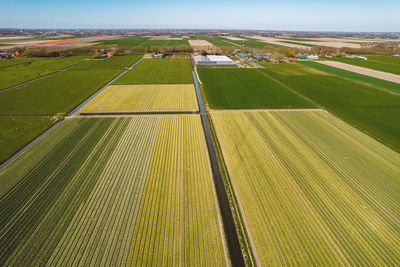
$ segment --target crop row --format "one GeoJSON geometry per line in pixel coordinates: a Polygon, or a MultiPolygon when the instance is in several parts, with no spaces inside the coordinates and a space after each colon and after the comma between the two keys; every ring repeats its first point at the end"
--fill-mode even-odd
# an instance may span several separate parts
{"type": "Polygon", "coordinates": [[[116,111],[121,110],[128,111],[140,110],[138,111],[169,110],[198,110],[198,107],[194,87],[192,84],[179,84],[175,85],[115,85],[109,86],[103,91],[81,108],[81,111],[116,111]]]}
{"type": "Polygon", "coordinates": [[[128,263],[139,265],[183,264],[196,265],[226,265],[226,254],[213,187],[204,139],[199,118],[195,116],[176,116],[170,117],[149,117],[90,119],[68,119],[2,170],[1,181],[7,182],[7,177],[11,178],[4,190],[0,191],[0,264],[21,265],[124,265],[128,263]]]}
{"type": "Polygon", "coordinates": [[[400,158],[398,154],[327,113],[320,111],[293,112],[216,112],[212,115],[234,187],[239,201],[258,262],[263,265],[399,265],[400,250],[397,244],[400,236],[398,216],[400,212],[399,197],[396,193],[400,188],[400,158]]]}

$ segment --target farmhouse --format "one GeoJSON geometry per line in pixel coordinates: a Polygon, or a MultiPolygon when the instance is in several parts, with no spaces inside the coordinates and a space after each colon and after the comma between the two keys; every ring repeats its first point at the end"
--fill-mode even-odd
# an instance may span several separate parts
{"type": "Polygon", "coordinates": [[[164,54],[148,53],[149,54],[145,54],[144,57],[145,58],[149,59],[152,58],[163,58],[164,56],[164,54]]]}
{"type": "Polygon", "coordinates": [[[232,60],[228,57],[227,56],[211,55],[206,56],[198,55],[193,56],[196,65],[216,65],[235,66],[236,64],[236,62],[232,60]]]}

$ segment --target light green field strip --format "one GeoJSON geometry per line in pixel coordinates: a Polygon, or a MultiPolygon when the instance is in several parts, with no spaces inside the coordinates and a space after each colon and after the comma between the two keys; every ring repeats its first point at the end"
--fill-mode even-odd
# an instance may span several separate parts
{"type": "Polygon", "coordinates": [[[320,266],[335,265],[400,265],[400,194],[400,155],[392,150],[324,111],[292,112],[277,111],[279,112],[216,112],[211,114],[242,212],[258,261],[262,265],[316,265],[320,266]]]}
{"type": "Polygon", "coordinates": [[[194,87],[192,84],[178,84],[170,85],[167,84],[163,85],[113,85],[108,87],[83,106],[80,111],[89,111],[93,112],[98,111],[175,111],[180,110],[197,111],[198,107],[194,87]]]}

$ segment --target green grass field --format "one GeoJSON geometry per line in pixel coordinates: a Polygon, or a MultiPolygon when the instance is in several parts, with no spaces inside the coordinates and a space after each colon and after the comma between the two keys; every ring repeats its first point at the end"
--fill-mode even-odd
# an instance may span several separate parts
{"type": "Polygon", "coordinates": [[[159,116],[153,117],[90,119],[67,119],[37,143],[0,171],[0,232],[0,265],[44,265],[57,266],[61,265],[122,266],[130,265],[149,266],[169,265],[174,266],[225,266],[229,264],[224,242],[205,141],[199,116],[159,116]]]}
{"type": "Polygon", "coordinates": [[[36,60],[37,60],[37,58],[23,57],[13,57],[15,58],[7,59],[0,59],[0,70],[7,67],[22,64],[29,64],[27,63],[32,62],[36,60]]]}
{"type": "Polygon", "coordinates": [[[291,64],[265,64],[266,69],[256,69],[263,72],[267,75],[276,79],[287,86],[312,100],[346,121],[394,148],[400,150],[400,116],[400,95],[390,93],[373,86],[335,75],[330,72],[324,72],[325,66],[321,64],[310,62],[311,63],[291,64]],[[308,68],[311,64],[318,69],[308,68]],[[304,72],[304,68],[309,69],[304,72]]]}
{"type": "Polygon", "coordinates": [[[218,47],[224,46],[231,47],[235,47],[236,45],[225,41],[230,41],[226,39],[218,36],[197,35],[195,35],[195,36],[191,36],[190,40],[191,39],[196,40],[205,40],[216,46],[220,46],[218,47]]]}
{"type": "Polygon", "coordinates": [[[23,147],[39,135],[53,124],[53,120],[49,117],[38,117],[0,117],[0,162],[2,162],[8,158],[13,154],[19,149],[23,147]]]}
{"type": "Polygon", "coordinates": [[[251,69],[219,68],[199,68],[198,71],[207,99],[208,104],[214,109],[275,109],[298,108],[315,108],[315,106],[278,83],[261,72],[251,69]]]}
{"type": "Polygon", "coordinates": [[[88,97],[110,81],[122,71],[115,70],[69,70],[64,72],[60,72],[40,80],[0,93],[0,115],[50,115],[58,113],[64,113],[68,112],[85,100],[88,97]]]}
{"type": "Polygon", "coordinates": [[[367,56],[368,60],[364,60],[347,58],[331,58],[330,60],[338,61],[339,62],[350,64],[358,66],[372,69],[385,72],[393,73],[399,75],[400,75],[400,58],[396,57],[384,56],[367,56]]]}
{"type": "Polygon", "coordinates": [[[10,60],[0,68],[0,90],[28,81],[59,70],[72,66],[79,63],[83,61],[88,56],[70,56],[72,57],[50,58],[28,58],[24,60],[20,60],[14,61],[14,59],[10,60]]]}
{"type": "Polygon", "coordinates": [[[13,65],[0,69],[0,71],[4,70],[9,71],[17,71],[21,72],[26,71],[54,71],[63,69],[72,66],[81,62],[90,57],[88,54],[83,56],[58,57],[50,58],[32,58],[32,61],[28,60],[27,61],[23,61],[19,64],[13,65]]]}
{"type": "Polygon", "coordinates": [[[97,45],[109,45],[128,46],[143,46],[149,48],[152,46],[172,46],[185,45],[189,45],[187,39],[181,40],[150,40],[149,38],[145,38],[138,36],[133,36],[129,37],[124,37],[119,39],[113,40],[107,40],[99,42],[95,42],[100,44],[97,45]]]}
{"type": "Polygon", "coordinates": [[[75,67],[74,66],[74,70],[90,70],[95,69],[100,70],[104,69],[105,70],[120,70],[126,68],[130,66],[135,62],[139,60],[142,56],[143,55],[120,55],[122,56],[118,56],[104,59],[92,60],[90,60],[90,61],[75,67]]]}
{"type": "Polygon", "coordinates": [[[82,102],[88,97],[110,81],[120,73],[140,58],[137,54],[133,56],[124,56],[112,58],[104,60],[98,60],[87,62],[66,71],[56,73],[43,79],[38,80],[28,84],[14,88],[8,91],[0,92],[0,115],[52,115],[58,113],[66,113],[70,111],[82,102]],[[110,66],[106,65],[110,62],[110,66]]]}
{"type": "Polygon", "coordinates": [[[400,264],[400,231],[398,219],[400,214],[400,155],[325,111],[279,111],[277,112],[212,112],[211,114],[232,181],[253,246],[259,266],[357,266],[382,265],[395,266],[400,264]]]}
{"type": "Polygon", "coordinates": [[[186,84],[193,83],[193,79],[189,59],[144,59],[133,68],[116,81],[115,84],[186,84]]]}

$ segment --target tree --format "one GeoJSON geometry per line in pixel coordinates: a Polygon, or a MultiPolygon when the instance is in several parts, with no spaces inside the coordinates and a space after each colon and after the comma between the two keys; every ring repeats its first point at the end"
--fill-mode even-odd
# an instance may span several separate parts
{"type": "Polygon", "coordinates": [[[287,49],[286,52],[286,56],[292,58],[296,57],[296,56],[295,52],[291,49],[287,49]]]}
{"type": "Polygon", "coordinates": [[[207,56],[207,52],[208,51],[202,50],[198,53],[204,56],[207,56]]]}

